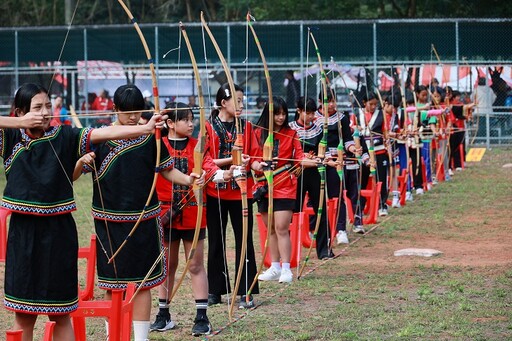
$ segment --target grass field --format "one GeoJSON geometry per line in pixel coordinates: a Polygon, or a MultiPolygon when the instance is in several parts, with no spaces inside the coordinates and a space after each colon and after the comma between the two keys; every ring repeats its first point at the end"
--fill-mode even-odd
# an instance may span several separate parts
{"type": "MultiPolygon", "coordinates": [[[[261,282],[261,294],[256,297],[258,307],[248,312],[236,311],[237,316],[244,317],[229,326],[227,305],[210,307],[208,313],[214,328],[223,330],[213,339],[232,340],[498,340],[512,339],[512,231],[510,213],[512,209],[512,168],[502,167],[512,161],[512,149],[489,149],[481,162],[469,164],[463,172],[457,172],[452,181],[439,184],[431,191],[400,209],[392,209],[390,215],[368,234],[361,238],[353,234],[348,236],[352,242],[350,246],[333,250],[339,257],[328,261],[310,260],[304,278],[289,285],[261,282]],[[430,258],[408,257],[393,257],[393,251],[409,247],[432,248],[444,252],[441,256],[430,258]]],[[[177,323],[177,330],[149,335],[151,340],[179,340],[194,339],[190,336],[195,310],[188,278],[172,304],[172,314],[177,323]]],[[[75,186],[76,196],[80,209],[75,215],[79,228],[80,243],[85,246],[93,230],[88,208],[91,200],[91,178],[83,178],[75,186]]],[[[88,323],[88,340],[101,340],[105,338],[103,321],[92,318],[88,323]]],[[[12,325],[13,315],[4,309],[0,309],[0,330],[6,330],[12,325]]],[[[45,317],[40,317],[37,327],[37,336],[41,336],[45,317]]],[[[228,252],[229,262],[233,267],[234,259],[233,252],[228,252]]],[[[3,279],[4,266],[0,264],[0,275],[3,279]]],[[[156,295],[154,309],[156,314],[156,295]]]]}

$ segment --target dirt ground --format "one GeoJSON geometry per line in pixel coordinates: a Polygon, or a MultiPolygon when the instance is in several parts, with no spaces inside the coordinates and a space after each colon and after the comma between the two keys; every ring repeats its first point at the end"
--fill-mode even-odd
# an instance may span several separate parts
{"type": "MultiPolygon", "coordinates": [[[[437,222],[426,221],[424,215],[418,223],[432,227],[416,229],[409,226],[390,233],[385,232],[394,218],[392,211],[390,216],[380,220],[380,225],[364,237],[353,234],[348,235],[353,243],[349,246],[336,246],[333,251],[339,256],[332,260],[324,262],[312,258],[306,270],[306,277],[341,276],[349,274],[358,275],[363,268],[365,272],[386,274],[423,265],[429,266],[470,267],[477,272],[485,273],[501,271],[512,268],[512,228],[507,211],[487,205],[475,210],[469,210],[458,216],[441,217],[437,222]],[[406,248],[425,248],[440,250],[443,255],[429,258],[408,256],[395,257],[393,252],[406,248]]],[[[191,300],[189,290],[184,288],[176,301],[173,314],[180,321],[181,327],[169,334],[151,334],[151,340],[169,340],[190,339],[190,320],[194,317],[190,305],[191,300]]],[[[280,295],[288,289],[276,286],[268,286],[263,283],[260,296],[261,306],[252,313],[252,322],[256,324],[259,318],[282,314],[290,314],[289,306],[283,311],[284,306],[280,304],[288,299],[280,295]]],[[[318,301],[317,296],[309,297],[304,295],[302,303],[294,307],[297,320],[315,317],[318,309],[328,310],[330,306],[334,312],[339,302],[333,299],[318,301]]],[[[223,315],[214,324],[215,328],[223,328],[229,324],[226,320],[226,306],[209,308],[209,314],[223,315]]],[[[8,329],[12,323],[12,314],[0,309],[0,332],[8,329]]],[[[230,340],[238,328],[244,328],[242,325],[228,328],[213,338],[230,340]]],[[[104,339],[102,321],[95,323],[97,332],[90,340],[99,340],[104,339]]],[[[502,198],[504,207],[512,208],[512,194],[509,193],[502,198]]],[[[512,179],[512,168],[498,176],[512,179]]],[[[497,322],[492,318],[480,317],[477,322],[497,322]]],[[[3,277],[4,267],[0,264],[0,279],[3,293],[3,277]]],[[[228,258],[234,260],[234,254],[231,249],[228,253],[228,258]]],[[[42,328],[39,324],[37,335],[42,335],[42,328]]],[[[259,256],[259,245],[256,245],[257,257],[259,256]]],[[[256,231],[254,238],[256,244],[258,239],[256,231]]],[[[156,305],[152,313],[156,313],[156,305]]],[[[411,203],[412,208],[417,203],[411,203]]],[[[478,175],[474,175],[474,182],[478,175]]],[[[287,288],[293,288],[294,284],[287,288]]]]}

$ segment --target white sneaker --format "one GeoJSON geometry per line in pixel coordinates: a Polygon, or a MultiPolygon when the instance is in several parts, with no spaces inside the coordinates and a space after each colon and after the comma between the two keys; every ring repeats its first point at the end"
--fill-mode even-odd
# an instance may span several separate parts
{"type": "Polygon", "coordinates": [[[336,237],[337,241],[337,245],[344,244],[349,244],[348,236],[347,235],[346,231],[340,231],[342,230],[338,231],[336,237]]]}
{"type": "Polygon", "coordinates": [[[388,213],[387,209],[383,208],[384,209],[379,209],[378,212],[379,216],[387,216],[388,214],[388,213]]]}
{"type": "Polygon", "coordinates": [[[406,192],[406,201],[413,201],[413,197],[412,192],[408,192],[410,191],[406,192]]]}
{"type": "Polygon", "coordinates": [[[291,270],[289,269],[282,269],[281,272],[281,274],[279,278],[279,283],[291,283],[293,279],[293,274],[291,270]]]}
{"type": "Polygon", "coordinates": [[[400,208],[401,206],[400,202],[400,198],[398,197],[393,197],[392,202],[392,207],[395,208],[400,208]]]}
{"type": "Polygon", "coordinates": [[[456,170],[457,171],[462,171],[462,168],[461,167],[457,167],[456,170]]]}
{"type": "Polygon", "coordinates": [[[427,186],[427,190],[429,191],[433,189],[431,188],[433,188],[431,183],[428,183],[427,186]]]}
{"type": "Polygon", "coordinates": [[[424,194],[424,190],[421,188],[417,188],[416,190],[416,194],[418,195],[422,195],[424,194]]]}
{"type": "Polygon", "coordinates": [[[280,279],[281,273],[282,271],[277,269],[273,267],[271,267],[258,276],[258,280],[265,281],[276,281],[280,279]]]}
{"type": "Polygon", "coordinates": [[[451,169],[449,169],[448,174],[451,176],[455,175],[454,174],[453,170],[451,169]]]}

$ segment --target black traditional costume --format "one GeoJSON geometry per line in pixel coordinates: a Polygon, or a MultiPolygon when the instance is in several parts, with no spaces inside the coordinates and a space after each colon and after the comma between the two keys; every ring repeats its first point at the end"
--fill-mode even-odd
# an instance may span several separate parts
{"type": "Polygon", "coordinates": [[[1,206],[12,211],[9,230],[5,274],[5,296],[4,303],[7,309],[17,312],[32,314],[46,314],[50,315],[67,314],[77,309],[78,303],[78,278],[77,273],[78,242],[76,226],[71,214],[76,208],[71,181],[75,164],[80,157],[90,151],[90,136],[91,128],[80,129],[67,126],[55,126],[49,128],[41,138],[33,138],[23,130],[15,129],[0,129],[0,148],[3,159],[7,181],[1,206]]]}
{"type": "MultiPolygon", "coordinates": [[[[159,215],[160,207],[156,194],[153,194],[149,205],[145,207],[146,200],[151,188],[155,169],[156,152],[155,135],[145,135],[134,139],[108,141],[99,145],[96,151],[95,166],[96,170],[93,174],[94,188],[92,211],[95,222],[96,232],[100,243],[97,251],[98,286],[103,289],[125,289],[128,283],[133,282],[140,285],[159,256],[162,249],[162,232],[159,215]],[[108,265],[108,260],[128,236],[144,209],[143,218],[136,230],[115,258],[112,263],[108,265]]],[[[163,259],[157,265],[143,284],[144,289],[158,286],[165,278],[166,272],[163,259]]],[[[173,164],[166,148],[162,148],[159,170],[165,170],[172,169],[173,164]]],[[[89,167],[85,166],[84,172],[93,170],[89,167]]]]}

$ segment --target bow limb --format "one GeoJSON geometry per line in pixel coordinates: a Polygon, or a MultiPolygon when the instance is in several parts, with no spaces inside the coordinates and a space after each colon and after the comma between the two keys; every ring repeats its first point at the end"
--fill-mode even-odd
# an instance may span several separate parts
{"type": "MultiPolygon", "coordinates": [[[[375,84],[375,90],[378,96],[381,105],[384,125],[383,132],[383,142],[386,147],[388,155],[389,169],[389,174],[390,182],[394,183],[396,173],[394,168],[392,164],[392,152],[393,154],[391,143],[389,137],[389,127],[386,113],[384,109],[385,105],[381,94],[377,86],[375,84]]],[[[382,181],[389,181],[386,179],[382,179],[382,181]]]]}
{"type": "Polygon", "coordinates": [[[73,122],[75,126],[75,127],[79,128],[83,128],[83,126],[73,106],[71,104],[69,107],[70,111],[70,115],[71,119],[73,122]]]}
{"type": "MultiPolygon", "coordinates": [[[[153,59],[146,40],[136,20],[129,9],[123,1],[124,0],[117,0],[128,16],[138,34],[148,60],[152,78],[152,83],[153,97],[155,108],[155,112],[160,113],[160,108],[158,86],[156,73],[153,59]]],[[[111,263],[117,255],[126,244],[130,237],[133,235],[143,219],[146,209],[150,204],[154,194],[158,175],[158,168],[160,163],[161,149],[161,133],[160,129],[156,129],[155,132],[156,152],[155,171],[152,185],[144,207],[138,219],[130,232],[123,242],[113,254],[107,263],[111,263]]]]}
{"type": "MultiPolygon", "coordinates": [[[[327,79],[323,64],[317,43],[311,30],[309,30],[309,35],[311,38],[315,48],[320,68],[323,98],[323,102],[322,103],[324,119],[323,126],[323,135],[318,147],[317,157],[324,161],[327,147],[328,121],[328,115],[327,79]]],[[[300,279],[311,254],[312,250],[319,228],[323,211],[325,195],[326,166],[322,163],[318,166],[318,171],[320,175],[320,189],[319,204],[317,210],[317,218],[313,235],[312,241],[298,274],[298,279],[300,279]]]]}
{"type": "Polygon", "coordinates": [[[262,259],[260,265],[246,296],[248,301],[250,299],[250,295],[258,280],[258,277],[263,268],[266,256],[268,251],[269,241],[274,222],[273,192],[274,192],[273,158],[274,144],[274,107],[271,81],[268,67],[264,53],[257,35],[252,24],[250,12],[248,12],[246,17],[248,25],[250,29],[262,60],[268,92],[268,105],[269,109],[268,128],[268,135],[263,147],[263,161],[268,165],[264,167],[264,175],[267,181],[268,187],[268,210],[267,214],[268,218],[267,223],[267,234],[262,255],[262,259]]]}
{"type": "MultiPolygon", "coordinates": [[[[206,140],[206,118],[202,85],[199,71],[193,50],[184,25],[180,21],[180,27],[182,31],[182,35],[186,44],[190,57],[196,84],[197,84],[200,116],[200,129],[197,143],[194,149],[193,157],[194,159],[194,165],[193,172],[200,175],[202,171],[206,140]]],[[[196,199],[198,210],[196,220],[196,225],[191,247],[184,269],[180,278],[175,286],[173,291],[169,299],[171,302],[182,283],[188,270],[196,251],[203,217],[204,199],[204,194],[203,187],[199,186],[194,183],[193,188],[194,195],[196,199]]]]}
{"type": "Polygon", "coordinates": [[[201,12],[201,22],[203,27],[206,31],[213,45],[222,64],[230,89],[236,113],[235,121],[236,127],[236,139],[232,151],[232,156],[233,164],[237,166],[239,170],[235,176],[235,180],[240,189],[242,204],[242,215],[243,219],[242,230],[242,242],[240,258],[238,268],[238,272],[231,300],[229,311],[229,319],[232,320],[233,313],[236,297],[240,283],[246,256],[248,229],[248,211],[249,209],[247,195],[247,176],[242,162],[243,138],[241,123],[238,113],[240,109],[239,109],[234,82],[225,58],[213,34],[206,23],[203,12],[201,12]]]}
{"type": "Polygon", "coordinates": [[[420,146],[419,133],[419,118],[420,112],[418,108],[417,96],[415,91],[413,91],[414,102],[415,104],[415,109],[413,121],[413,130],[415,134],[414,136],[414,140],[416,145],[416,154],[417,158],[416,163],[416,168],[415,175],[418,175],[420,164],[420,149],[419,144],[420,146]]]}
{"type": "MultiPolygon", "coordinates": [[[[405,140],[406,164],[405,170],[406,172],[406,179],[410,179],[412,181],[411,173],[409,167],[409,163],[411,159],[409,147],[409,126],[410,126],[409,122],[409,117],[407,111],[407,104],[405,94],[405,86],[403,76],[402,77],[402,81],[400,86],[401,100],[402,98],[403,113],[402,118],[403,122],[401,123],[402,129],[402,134],[406,135],[405,140]]],[[[403,75],[406,73],[405,64],[401,73],[403,75]]]]}
{"type": "MultiPolygon", "coordinates": [[[[337,226],[339,221],[339,213],[341,209],[342,205],[343,188],[344,170],[344,150],[343,133],[343,129],[341,121],[341,117],[339,117],[339,113],[336,107],[337,118],[337,122],[338,134],[339,141],[336,149],[337,155],[337,162],[336,171],[340,180],[337,208],[336,209],[336,217],[335,226],[337,226]]],[[[335,87],[333,90],[332,84],[330,88],[332,98],[336,100],[335,87]]],[[[334,237],[332,240],[329,245],[333,245],[334,237]]],[[[336,105],[337,107],[337,100],[336,105]]]]}

